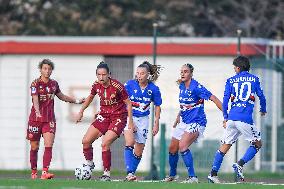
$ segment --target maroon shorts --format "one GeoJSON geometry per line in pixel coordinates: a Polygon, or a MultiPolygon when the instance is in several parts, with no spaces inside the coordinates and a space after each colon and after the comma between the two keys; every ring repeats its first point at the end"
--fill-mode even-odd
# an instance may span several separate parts
{"type": "Polygon", "coordinates": [[[28,123],[27,134],[26,138],[31,141],[39,141],[42,134],[48,132],[55,134],[56,130],[56,122],[43,122],[29,121],[28,123]]]}
{"type": "Polygon", "coordinates": [[[123,113],[125,114],[112,115],[106,114],[99,114],[96,118],[96,119],[91,125],[98,129],[103,135],[109,130],[113,131],[114,132],[119,136],[120,136],[124,129],[126,125],[127,121],[127,113],[123,113]]]}

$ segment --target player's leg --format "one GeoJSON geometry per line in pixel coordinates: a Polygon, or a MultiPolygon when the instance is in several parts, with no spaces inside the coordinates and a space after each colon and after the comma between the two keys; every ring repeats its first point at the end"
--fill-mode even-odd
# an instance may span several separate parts
{"type": "Polygon", "coordinates": [[[169,176],[168,176],[162,181],[169,182],[176,180],[177,174],[177,166],[179,158],[178,149],[179,151],[179,140],[173,137],[172,136],[171,142],[169,146],[169,156],[168,160],[170,168],[169,176]]]}
{"type": "Polygon", "coordinates": [[[238,174],[239,179],[242,181],[244,180],[243,169],[244,164],[245,164],[250,161],[254,157],[261,147],[262,145],[260,133],[256,127],[255,125],[251,125],[243,122],[238,121],[237,123],[236,121],[236,125],[238,129],[243,135],[244,139],[249,141],[251,144],[247,150],[244,155],[238,162],[233,164],[234,171],[238,174]]]}
{"type": "Polygon", "coordinates": [[[29,122],[28,124],[27,133],[27,137],[26,135],[27,140],[30,140],[30,157],[31,173],[31,177],[32,179],[36,179],[37,177],[37,165],[38,153],[40,137],[41,137],[42,127],[40,122],[29,122]]]}
{"type": "Polygon", "coordinates": [[[134,134],[132,130],[129,130],[127,126],[126,127],[124,130],[125,144],[124,155],[125,165],[127,173],[127,175],[134,172],[133,169],[132,163],[133,163],[134,156],[133,151],[135,142],[134,138],[134,134]]]}
{"type": "MultiPolygon", "coordinates": [[[[92,143],[100,137],[102,136],[102,134],[99,130],[98,128],[94,127],[93,123],[92,125],[90,125],[82,140],[83,149],[83,153],[86,161],[86,163],[90,168],[92,170],[94,169],[93,154],[93,152],[92,143]]],[[[94,124],[96,124],[95,122],[94,124]]]]}
{"type": "Polygon", "coordinates": [[[135,144],[133,156],[133,164],[132,162],[133,168],[133,172],[135,173],[140,162],[142,158],[142,154],[144,149],[147,138],[148,133],[149,121],[149,117],[147,116],[143,117],[141,117],[137,120],[136,120],[134,124],[135,124],[137,128],[137,132],[134,134],[135,140],[135,144]]]}
{"type": "Polygon", "coordinates": [[[50,132],[45,132],[44,134],[43,132],[44,144],[45,148],[43,156],[43,167],[42,172],[41,179],[52,179],[54,176],[54,174],[48,172],[49,167],[52,159],[52,149],[55,137],[55,134],[50,132]]]}
{"type": "Polygon", "coordinates": [[[101,178],[102,181],[110,181],[110,177],[111,159],[111,154],[110,147],[113,142],[120,136],[118,134],[111,130],[108,130],[105,134],[103,138],[102,145],[102,158],[103,162],[104,172],[101,178]]]}
{"type": "Polygon", "coordinates": [[[218,150],[216,151],[212,167],[211,171],[208,177],[208,182],[213,183],[220,183],[218,176],[218,172],[222,164],[224,156],[228,152],[231,147],[233,143],[235,143],[240,133],[237,129],[234,121],[228,120],[226,124],[227,125],[223,135],[222,144],[218,150]]]}
{"type": "Polygon", "coordinates": [[[31,177],[32,179],[36,179],[37,177],[37,163],[38,155],[39,145],[39,141],[30,141],[30,147],[31,145],[30,152],[30,162],[32,173],[31,172],[31,177]]]}
{"type": "MultiPolygon", "coordinates": [[[[192,131],[188,132],[189,131],[185,131],[179,143],[179,149],[185,165],[186,165],[188,172],[188,177],[189,177],[187,181],[190,183],[197,183],[198,181],[196,176],[195,173],[193,159],[191,152],[189,149],[189,146],[198,138],[199,134],[198,130],[192,129],[192,131]]],[[[194,127],[195,123],[190,125],[192,126],[190,127],[194,127]]]]}
{"type": "Polygon", "coordinates": [[[179,153],[178,155],[179,147],[179,142],[184,131],[186,127],[186,125],[180,123],[174,128],[171,141],[169,148],[169,157],[168,159],[170,167],[170,171],[169,176],[168,176],[162,181],[169,182],[176,180],[177,172],[177,165],[179,158],[179,153]]]}
{"type": "Polygon", "coordinates": [[[103,162],[104,172],[101,178],[102,181],[110,181],[110,176],[111,158],[111,154],[110,147],[113,142],[120,136],[126,125],[127,121],[127,114],[123,114],[115,116],[113,114],[110,118],[110,123],[108,127],[108,131],[105,134],[103,138],[102,145],[102,158],[103,162]]]}

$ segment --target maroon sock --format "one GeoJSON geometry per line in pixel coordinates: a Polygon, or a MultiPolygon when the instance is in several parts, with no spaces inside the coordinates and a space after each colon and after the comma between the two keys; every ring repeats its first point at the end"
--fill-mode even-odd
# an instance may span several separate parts
{"type": "Polygon", "coordinates": [[[109,150],[107,151],[102,151],[102,156],[104,171],[110,171],[111,163],[111,151],[109,150]]]}
{"type": "Polygon", "coordinates": [[[43,168],[47,168],[51,165],[50,164],[52,157],[52,147],[45,147],[45,149],[43,157],[43,168]]]}
{"type": "Polygon", "coordinates": [[[38,154],[38,150],[32,150],[31,148],[30,153],[30,160],[31,168],[32,170],[36,170],[37,168],[37,162],[38,154]]]}
{"type": "Polygon", "coordinates": [[[92,147],[88,147],[90,148],[83,149],[83,153],[86,160],[94,161],[93,160],[93,148],[92,147]]]}

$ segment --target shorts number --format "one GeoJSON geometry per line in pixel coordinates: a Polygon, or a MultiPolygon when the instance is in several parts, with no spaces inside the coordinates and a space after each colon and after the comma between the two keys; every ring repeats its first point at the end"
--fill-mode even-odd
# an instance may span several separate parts
{"type": "Polygon", "coordinates": [[[115,123],[116,127],[121,121],[121,119],[117,119],[117,122],[115,123]]]}
{"type": "Polygon", "coordinates": [[[251,92],[251,83],[249,82],[244,82],[240,85],[240,89],[239,87],[239,83],[234,83],[233,86],[235,89],[236,94],[236,98],[235,100],[247,101],[249,99],[251,92]],[[246,88],[248,90],[245,90],[245,86],[246,88]]]}
{"type": "Polygon", "coordinates": [[[148,130],[147,129],[143,129],[143,136],[146,140],[147,138],[148,130]]]}

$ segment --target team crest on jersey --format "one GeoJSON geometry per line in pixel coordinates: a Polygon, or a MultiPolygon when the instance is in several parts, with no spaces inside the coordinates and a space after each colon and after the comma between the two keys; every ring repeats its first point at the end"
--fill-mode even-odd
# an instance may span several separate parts
{"type": "Polygon", "coordinates": [[[151,95],[153,93],[151,92],[153,91],[149,90],[147,91],[148,95],[151,95]]]}
{"type": "Polygon", "coordinates": [[[111,93],[110,98],[115,98],[116,94],[112,94],[111,93]]]}
{"type": "Polygon", "coordinates": [[[31,89],[31,93],[34,94],[36,93],[36,87],[32,87],[31,89]]]}

